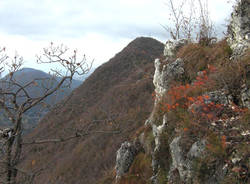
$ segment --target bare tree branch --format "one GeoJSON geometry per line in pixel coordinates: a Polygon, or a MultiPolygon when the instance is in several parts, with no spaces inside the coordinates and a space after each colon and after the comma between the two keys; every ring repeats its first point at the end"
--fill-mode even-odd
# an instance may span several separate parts
{"type": "Polygon", "coordinates": [[[167,0],[168,8],[170,12],[168,26],[162,26],[170,35],[172,39],[176,40],[181,39],[186,39],[190,41],[196,40],[200,43],[205,44],[209,44],[214,37],[214,27],[211,20],[209,15],[208,4],[208,0],[185,0],[179,1],[167,0]]]}
{"type": "Polygon", "coordinates": [[[64,138],[59,138],[43,140],[37,140],[25,143],[24,144],[22,139],[23,133],[23,121],[24,113],[42,103],[43,103],[46,98],[52,95],[63,87],[70,86],[72,79],[75,74],[82,75],[86,74],[91,69],[92,63],[87,63],[85,55],[80,59],[77,56],[77,52],[75,49],[71,55],[68,54],[69,49],[63,45],[55,46],[52,42],[48,48],[44,48],[42,56],[37,57],[37,62],[40,64],[59,64],[64,72],[60,72],[53,69],[50,71],[54,71],[54,78],[37,78],[29,81],[24,84],[18,81],[15,75],[22,66],[23,64],[23,58],[16,54],[12,59],[5,54],[5,48],[0,49],[0,73],[6,70],[10,73],[5,78],[0,79],[0,109],[7,114],[8,118],[12,123],[11,128],[0,129],[1,151],[1,162],[4,166],[2,169],[0,166],[0,177],[5,176],[2,183],[15,184],[17,183],[17,173],[23,171],[16,167],[21,160],[22,148],[23,145],[32,144],[40,144],[52,142],[56,143],[59,142],[64,142],[72,139],[81,137],[93,133],[102,133],[111,134],[118,133],[118,131],[89,131],[82,134],[78,132],[71,136],[64,138]],[[43,89],[38,96],[33,96],[29,89],[33,86],[37,86],[39,82],[39,87],[43,89]],[[58,82],[56,80],[56,75],[61,77],[58,82]],[[65,85],[66,81],[69,83],[65,85]]]}
{"type": "Polygon", "coordinates": [[[76,138],[83,137],[88,135],[97,133],[100,134],[119,134],[122,132],[120,131],[90,131],[82,134],[77,132],[76,131],[75,135],[72,135],[65,138],[60,138],[48,139],[36,140],[28,142],[23,142],[22,144],[24,145],[37,144],[54,143],[65,142],[76,138]]]}

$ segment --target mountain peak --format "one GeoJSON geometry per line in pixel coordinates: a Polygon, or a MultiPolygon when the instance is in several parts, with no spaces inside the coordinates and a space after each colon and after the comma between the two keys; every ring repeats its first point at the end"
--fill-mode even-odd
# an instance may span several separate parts
{"type": "Polygon", "coordinates": [[[138,37],[134,39],[134,40],[129,43],[125,49],[128,49],[130,52],[133,48],[135,50],[139,49],[143,50],[148,51],[148,49],[151,49],[156,47],[158,49],[156,50],[161,50],[160,48],[162,45],[162,43],[157,40],[150,37],[138,37]]]}
{"type": "Polygon", "coordinates": [[[116,62],[121,64],[119,65],[123,65],[125,63],[129,64],[139,61],[143,61],[147,60],[148,61],[152,61],[157,57],[162,54],[161,51],[163,50],[164,46],[164,44],[152,38],[148,37],[138,37],[132,41],[121,51],[114,56],[110,61],[111,61],[110,64],[115,61],[116,62]]]}
{"type": "Polygon", "coordinates": [[[38,70],[33,68],[25,67],[23,69],[22,67],[19,71],[27,72],[32,71],[40,71],[38,70]]]}
{"type": "MultiPolygon", "coordinates": [[[[63,156],[62,162],[59,163],[48,154],[50,150],[54,148],[49,146],[38,152],[29,151],[29,157],[36,158],[38,153],[43,157],[39,156],[40,163],[33,167],[41,166],[48,163],[54,163],[56,169],[50,170],[50,168],[37,177],[35,183],[51,183],[50,178],[56,178],[60,175],[63,168],[68,171],[61,178],[62,180],[55,179],[60,183],[95,183],[96,178],[101,176],[94,177],[94,170],[100,170],[104,166],[110,167],[112,163],[109,158],[114,158],[116,148],[120,145],[121,141],[129,138],[131,132],[143,124],[151,111],[153,86],[152,79],[147,76],[152,76],[154,71],[153,61],[163,53],[164,45],[161,43],[151,38],[140,37],[135,39],[120,52],[107,62],[100,66],[86,79],[82,85],[77,88],[67,100],[57,105],[57,108],[52,109],[29,136],[29,138],[47,137],[64,136],[66,135],[64,130],[72,130],[77,127],[89,127],[93,120],[101,120],[100,123],[93,123],[93,131],[98,129],[103,130],[110,130],[117,127],[127,133],[125,135],[121,134],[113,136],[98,134],[90,134],[84,141],[86,144],[93,145],[87,149],[83,148],[83,142],[79,141],[76,146],[80,148],[76,153],[74,146],[70,148],[71,143],[66,142],[61,145],[62,150],[60,150],[63,156]],[[98,156],[94,161],[91,157],[96,155],[98,149],[105,149],[97,146],[104,145],[108,148],[102,156],[98,156]],[[135,112],[140,114],[135,121],[129,121],[134,119],[135,112]],[[71,171],[68,167],[73,167],[77,169],[71,171]],[[106,122],[109,117],[114,120],[106,122]],[[67,167],[61,167],[60,168],[61,163],[67,167]],[[91,160],[87,163],[85,159],[91,160]],[[73,150],[71,153],[66,150],[73,150]],[[74,167],[76,163],[79,167],[74,167]],[[115,121],[119,122],[119,126],[116,122],[115,121]]],[[[26,160],[24,162],[28,163],[30,161],[26,160]]]]}
{"type": "Polygon", "coordinates": [[[151,44],[155,44],[159,43],[159,41],[153,38],[149,37],[138,37],[136,38],[132,41],[130,42],[128,46],[138,46],[142,47],[140,46],[147,44],[145,45],[151,44]]]}

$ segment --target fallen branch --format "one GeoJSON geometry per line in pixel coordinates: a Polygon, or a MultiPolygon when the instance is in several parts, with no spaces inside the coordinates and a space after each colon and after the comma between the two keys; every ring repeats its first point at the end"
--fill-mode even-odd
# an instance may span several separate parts
{"type": "Polygon", "coordinates": [[[122,132],[120,131],[89,131],[91,132],[87,132],[83,134],[76,132],[75,134],[65,138],[59,138],[49,139],[35,140],[28,142],[23,142],[22,145],[39,144],[52,143],[65,142],[70,140],[73,139],[86,136],[90,134],[98,133],[109,134],[118,134],[122,132]]]}

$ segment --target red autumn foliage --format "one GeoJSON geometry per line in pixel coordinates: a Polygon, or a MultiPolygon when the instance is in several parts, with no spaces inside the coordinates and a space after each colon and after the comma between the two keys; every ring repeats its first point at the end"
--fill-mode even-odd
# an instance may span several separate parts
{"type": "MultiPolygon", "coordinates": [[[[161,110],[164,111],[168,112],[177,109],[175,108],[179,108],[190,109],[191,111],[192,113],[196,113],[194,109],[190,108],[192,104],[200,105],[202,110],[202,111],[201,115],[206,116],[207,120],[212,118],[212,115],[208,113],[216,108],[218,109],[222,108],[222,104],[214,104],[213,102],[207,103],[204,101],[208,101],[210,97],[208,95],[204,95],[194,96],[191,94],[195,91],[197,91],[201,88],[206,88],[212,81],[209,79],[208,74],[213,72],[216,71],[215,67],[208,65],[208,69],[200,72],[199,76],[197,76],[195,81],[191,84],[187,84],[176,86],[171,87],[166,96],[167,102],[162,103],[162,107],[161,110]]],[[[158,95],[153,94],[154,97],[158,95]]]]}

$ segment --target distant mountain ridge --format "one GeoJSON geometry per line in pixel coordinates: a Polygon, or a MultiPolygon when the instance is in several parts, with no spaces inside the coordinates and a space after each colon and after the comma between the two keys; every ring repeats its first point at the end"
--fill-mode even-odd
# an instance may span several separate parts
{"type": "MultiPolygon", "coordinates": [[[[12,77],[14,81],[23,86],[34,80],[39,84],[35,85],[31,85],[26,89],[32,98],[37,97],[43,95],[46,86],[49,88],[57,85],[61,78],[57,77],[55,78],[49,74],[40,70],[35,69],[31,68],[21,68],[21,69],[15,72],[12,77]]],[[[41,117],[43,117],[48,111],[48,109],[45,109],[41,110],[42,108],[41,106],[37,106],[28,111],[25,115],[25,116],[23,120],[25,123],[25,128],[26,130],[32,128],[30,127],[35,127],[41,117]]],[[[79,86],[82,82],[77,80],[73,79],[71,84],[71,88],[64,88],[58,91],[46,99],[45,102],[47,104],[51,107],[70,94],[72,90],[73,90],[79,86]]],[[[3,81],[8,81],[10,77],[10,74],[7,74],[6,76],[1,79],[0,80],[0,84],[3,89],[7,84],[3,81]]],[[[1,113],[0,120],[0,126],[7,125],[10,123],[1,113]]],[[[17,88],[13,86],[11,89],[13,91],[17,90],[17,88]]],[[[22,101],[21,96],[18,100],[21,102],[22,101]]]]}
{"type": "Polygon", "coordinates": [[[68,142],[56,144],[36,145],[34,150],[27,149],[23,166],[26,170],[33,169],[35,170],[44,166],[49,167],[36,178],[35,183],[39,184],[50,183],[52,184],[61,183],[73,184],[78,183],[91,183],[95,184],[104,174],[104,168],[109,168],[114,164],[115,158],[115,153],[121,143],[131,137],[140,126],[144,125],[145,120],[149,115],[152,109],[153,102],[152,97],[152,93],[154,89],[152,82],[152,77],[154,70],[153,64],[155,59],[162,54],[164,45],[160,42],[151,38],[141,37],[134,40],[107,62],[99,67],[86,79],[84,83],[71,93],[70,97],[66,98],[60,106],[60,104],[45,116],[38,126],[26,139],[30,140],[35,139],[62,137],[66,137],[73,134],[76,129],[80,130],[88,127],[92,130],[99,130],[103,131],[108,130],[118,129],[123,132],[117,135],[95,134],[68,142]],[[30,160],[35,160],[37,164],[30,166],[30,160]]]}
{"type": "MultiPolygon", "coordinates": [[[[24,67],[19,70],[15,72],[13,77],[17,80],[23,84],[31,81],[35,79],[36,78],[51,78],[53,77],[49,74],[43,71],[37,69],[24,67]]],[[[81,85],[82,81],[74,79],[73,78],[71,86],[73,90],[74,89],[79,86],[81,85]]],[[[9,74],[2,78],[5,79],[10,76],[9,75],[9,74]]],[[[60,77],[57,77],[56,80],[59,81],[60,79],[60,77]]]]}

